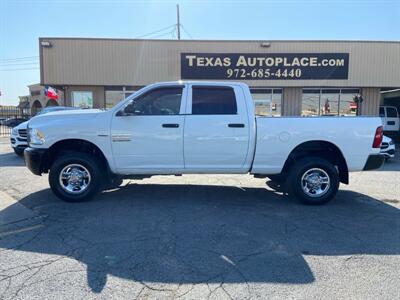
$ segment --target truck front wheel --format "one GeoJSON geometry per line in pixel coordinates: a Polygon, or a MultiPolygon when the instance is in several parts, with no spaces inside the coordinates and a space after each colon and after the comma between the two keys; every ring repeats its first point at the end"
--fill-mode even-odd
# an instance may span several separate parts
{"type": "Polygon", "coordinates": [[[324,204],[334,198],[337,193],[339,186],[339,175],[338,171],[334,165],[328,161],[317,157],[302,158],[291,168],[288,181],[292,194],[301,201],[306,204],[319,205],[324,204]]]}
{"type": "Polygon", "coordinates": [[[103,184],[102,171],[101,167],[95,158],[85,153],[72,151],[64,154],[55,160],[50,169],[49,176],[49,183],[52,190],[56,196],[65,201],[70,202],[80,202],[89,200],[102,190],[103,184]]]}

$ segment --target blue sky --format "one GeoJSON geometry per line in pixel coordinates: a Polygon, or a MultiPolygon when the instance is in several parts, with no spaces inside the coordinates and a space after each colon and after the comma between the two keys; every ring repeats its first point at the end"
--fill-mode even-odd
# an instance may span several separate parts
{"type": "MultiPolygon", "coordinates": [[[[0,104],[17,104],[19,95],[24,95],[28,93],[27,85],[39,82],[38,45],[38,37],[44,36],[59,37],[88,37],[135,38],[172,25],[176,22],[176,3],[180,5],[181,21],[187,32],[181,32],[184,39],[258,39],[267,40],[271,39],[372,40],[400,40],[400,0],[317,0],[233,1],[206,1],[178,1],[71,0],[0,0],[0,90],[2,94],[0,104]]],[[[171,28],[149,36],[147,38],[174,38],[175,34],[171,28]]]]}

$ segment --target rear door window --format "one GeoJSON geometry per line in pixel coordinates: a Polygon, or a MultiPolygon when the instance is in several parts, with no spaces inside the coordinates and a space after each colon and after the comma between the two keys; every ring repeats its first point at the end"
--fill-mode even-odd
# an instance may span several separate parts
{"type": "Polygon", "coordinates": [[[192,86],[192,115],[233,115],[237,114],[237,106],[235,94],[233,88],[229,87],[216,87],[196,86],[192,86]]]}

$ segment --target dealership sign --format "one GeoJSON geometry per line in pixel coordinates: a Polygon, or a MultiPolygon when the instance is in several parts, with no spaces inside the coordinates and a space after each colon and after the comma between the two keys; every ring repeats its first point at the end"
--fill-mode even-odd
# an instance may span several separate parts
{"type": "Polygon", "coordinates": [[[213,79],[254,80],[302,80],[348,79],[349,53],[181,53],[181,79],[213,79]]]}

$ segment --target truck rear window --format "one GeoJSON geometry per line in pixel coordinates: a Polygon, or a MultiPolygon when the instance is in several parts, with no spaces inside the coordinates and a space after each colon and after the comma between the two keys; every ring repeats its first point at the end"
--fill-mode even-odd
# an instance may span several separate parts
{"type": "Polygon", "coordinates": [[[386,110],[388,119],[389,118],[396,118],[398,117],[397,110],[395,108],[391,107],[387,107],[386,110]]]}
{"type": "Polygon", "coordinates": [[[232,115],[237,114],[237,107],[235,94],[233,88],[227,87],[216,87],[194,86],[192,89],[193,92],[192,97],[192,115],[232,115]]]}

